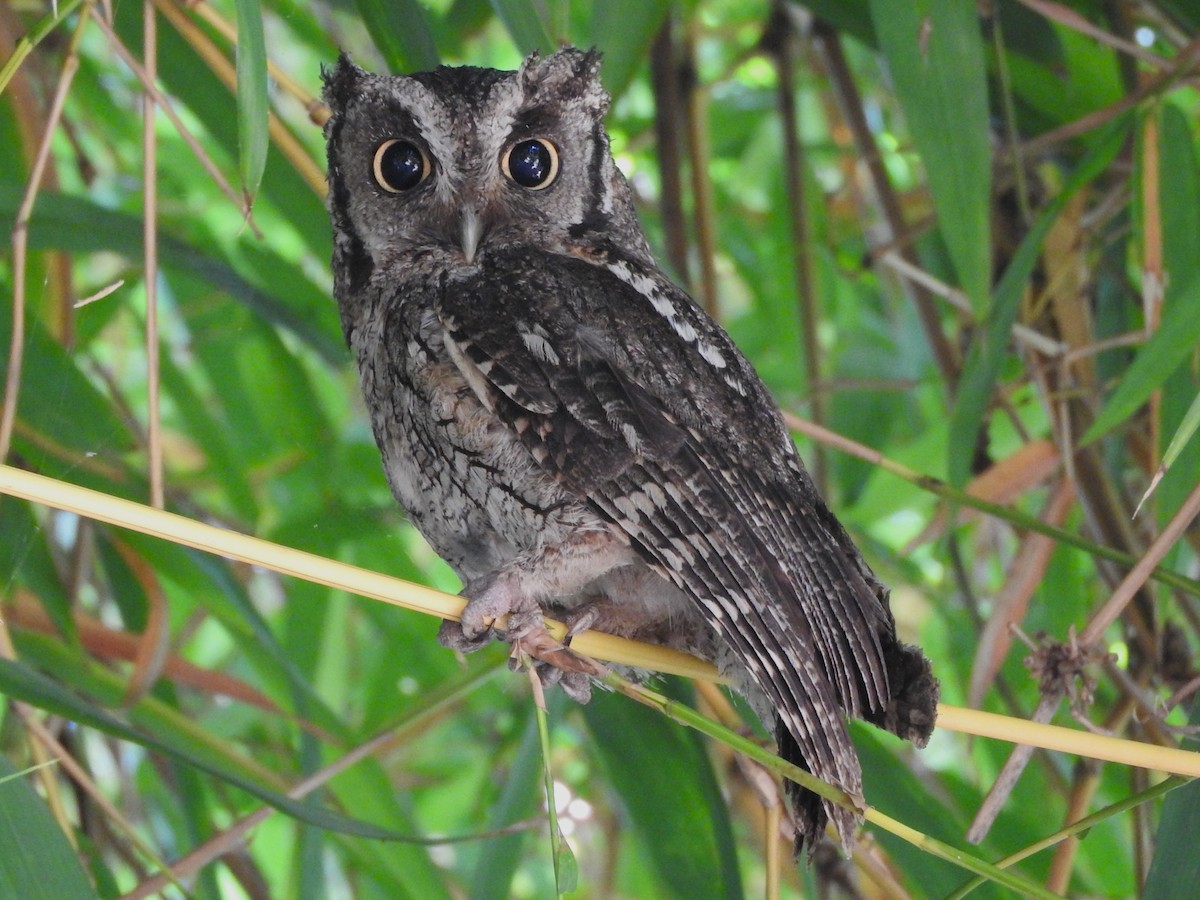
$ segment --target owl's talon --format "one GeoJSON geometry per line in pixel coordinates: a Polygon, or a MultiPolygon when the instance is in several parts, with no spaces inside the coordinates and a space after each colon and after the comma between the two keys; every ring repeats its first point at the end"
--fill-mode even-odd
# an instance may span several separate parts
{"type": "MultiPolygon", "coordinates": [[[[554,680],[568,696],[572,700],[582,705],[590,702],[592,691],[592,678],[584,673],[567,671],[559,669],[552,669],[559,674],[554,680]]],[[[547,683],[544,678],[543,683],[547,683]]]]}
{"type": "Polygon", "coordinates": [[[582,669],[595,670],[592,674],[600,674],[599,667],[569,650],[543,630],[542,635],[532,635],[515,643],[509,665],[514,671],[519,668],[522,652],[530,657],[536,674],[544,687],[559,685],[569,698],[580,704],[585,704],[590,701],[592,689],[592,675],[582,669]]]}
{"type": "Polygon", "coordinates": [[[569,647],[574,637],[592,628],[600,617],[599,601],[594,601],[574,610],[563,617],[566,629],[563,643],[569,647]]]}
{"type": "Polygon", "coordinates": [[[442,646],[465,654],[474,652],[491,643],[495,638],[494,629],[490,628],[486,629],[480,634],[469,638],[464,631],[460,622],[445,619],[439,629],[437,640],[442,646]]]}

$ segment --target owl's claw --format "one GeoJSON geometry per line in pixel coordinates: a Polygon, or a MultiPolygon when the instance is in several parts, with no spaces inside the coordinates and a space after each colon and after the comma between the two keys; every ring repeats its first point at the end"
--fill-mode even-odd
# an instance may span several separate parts
{"type": "Polygon", "coordinates": [[[601,616],[599,605],[601,601],[592,601],[566,614],[563,618],[564,623],[567,627],[566,633],[564,637],[564,644],[569,647],[574,637],[592,628],[601,616]]]}
{"type": "MultiPolygon", "coordinates": [[[[462,593],[469,599],[459,622],[445,621],[439,630],[438,639],[443,646],[466,653],[478,650],[496,638],[508,641],[513,645],[512,666],[516,667],[522,653],[535,660],[536,670],[543,684],[560,684],[570,698],[585,704],[591,696],[591,675],[602,675],[604,670],[594,662],[573,652],[546,629],[541,608],[520,591],[502,574],[494,573],[469,584],[462,593]],[[503,629],[495,624],[503,615],[508,617],[503,629]]],[[[569,622],[572,627],[569,636],[586,629],[594,619],[585,612],[582,616],[569,622]]]]}
{"type": "Polygon", "coordinates": [[[585,704],[590,701],[592,692],[592,677],[582,672],[570,671],[539,661],[536,665],[535,670],[544,686],[558,684],[569,698],[580,704],[585,704]]]}
{"type": "Polygon", "coordinates": [[[438,642],[446,648],[463,653],[471,653],[483,648],[495,639],[494,629],[490,628],[473,637],[468,637],[465,633],[460,622],[449,620],[444,620],[441,625],[437,637],[438,642]]]}

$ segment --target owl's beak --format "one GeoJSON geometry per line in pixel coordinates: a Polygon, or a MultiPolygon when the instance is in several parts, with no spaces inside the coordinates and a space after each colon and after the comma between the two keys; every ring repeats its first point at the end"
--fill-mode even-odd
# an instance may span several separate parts
{"type": "Polygon", "coordinates": [[[472,264],[474,260],[483,229],[481,220],[476,210],[468,206],[460,213],[460,229],[459,233],[460,245],[467,263],[472,264]]]}

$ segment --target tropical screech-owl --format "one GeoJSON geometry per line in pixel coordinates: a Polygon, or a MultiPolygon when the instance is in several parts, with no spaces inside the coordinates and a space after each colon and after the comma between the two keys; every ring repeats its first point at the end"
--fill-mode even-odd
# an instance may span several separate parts
{"type": "MultiPolygon", "coordinates": [[[[714,662],[774,730],[782,755],[861,798],[861,771],[842,713],[861,717],[923,746],[934,726],[937,685],[921,652],[897,641],[887,593],[817,494],[767,389],[730,339],[655,263],[636,216],[631,192],[612,159],[603,120],[610,101],[598,79],[599,55],[568,48],[542,59],[531,55],[516,73],[463,66],[399,77],[368,74],[343,56],[325,76],[325,98],[334,113],[326,126],[336,298],[390,486],[416,526],[462,578],[469,602],[461,623],[446,623],[439,638],[450,646],[469,650],[491,639],[494,618],[509,614],[503,638],[520,642],[541,634],[543,612],[569,623],[682,649],[714,662]]],[[[855,816],[793,787],[799,848],[816,840],[830,816],[848,847],[855,816]]],[[[586,676],[571,672],[560,678],[571,694],[586,700],[586,676]]]]}

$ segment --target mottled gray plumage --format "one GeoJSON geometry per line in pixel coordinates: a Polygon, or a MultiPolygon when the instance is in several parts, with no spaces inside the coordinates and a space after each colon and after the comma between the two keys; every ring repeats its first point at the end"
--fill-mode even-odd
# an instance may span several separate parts
{"type": "MultiPolygon", "coordinates": [[[[462,624],[443,627],[443,642],[467,649],[488,637],[491,619],[509,612],[509,638],[520,639],[538,628],[544,610],[584,626],[684,649],[714,661],[775,730],[783,754],[859,798],[862,774],[842,714],[859,716],[923,745],[933,727],[937,687],[921,651],[898,642],[885,591],[811,485],[771,396],[728,336],[658,269],[637,220],[630,191],[611,157],[602,121],[610,101],[597,80],[598,55],[567,49],[546,58],[530,57],[518,72],[448,67],[406,77],[372,76],[343,57],[326,78],[335,293],[391,488],[419,529],[462,578],[469,603],[462,624]]],[[[815,841],[828,814],[848,843],[854,816],[805,792],[794,791],[800,843],[815,841]]],[[[577,674],[563,682],[578,697],[587,693],[577,674]]]]}

